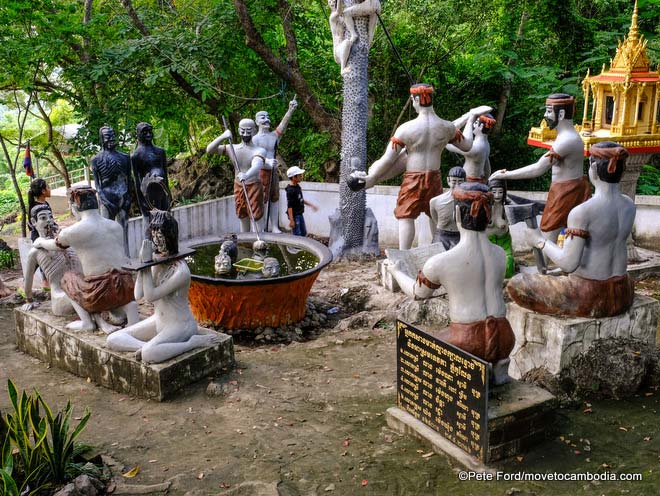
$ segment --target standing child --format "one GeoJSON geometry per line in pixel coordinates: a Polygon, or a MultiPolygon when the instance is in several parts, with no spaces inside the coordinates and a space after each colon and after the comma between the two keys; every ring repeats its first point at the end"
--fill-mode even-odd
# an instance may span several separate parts
{"type": "Polygon", "coordinates": [[[314,212],[319,209],[313,204],[304,200],[301,188],[299,184],[302,180],[303,174],[306,171],[294,165],[287,170],[287,175],[291,182],[285,189],[287,196],[287,212],[289,220],[289,225],[294,235],[302,236],[306,236],[307,232],[303,214],[305,205],[309,206],[314,212]]]}

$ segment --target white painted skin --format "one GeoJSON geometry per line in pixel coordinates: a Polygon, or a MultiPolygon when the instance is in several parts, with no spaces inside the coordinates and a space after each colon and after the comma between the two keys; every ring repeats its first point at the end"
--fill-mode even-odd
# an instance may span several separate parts
{"type": "Polygon", "coordinates": [[[450,176],[447,181],[450,189],[431,199],[430,204],[430,209],[431,217],[434,229],[439,230],[452,231],[457,232],[458,230],[454,216],[454,203],[452,195],[455,187],[466,181],[461,177],[454,177],[450,176]]]}
{"type": "MultiPolygon", "coordinates": [[[[460,154],[465,157],[463,168],[468,176],[475,177],[487,177],[491,174],[490,160],[489,162],[490,147],[487,135],[483,132],[484,124],[481,120],[477,119],[471,124],[473,132],[473,143],[471,149],[467,151],[462,150],[451,143],[446,146],[448,151],[460,154]]],[[[464,129],[464,135],[468,130],[464,129]]],[[[466,122],[466,127],[470,124],[466,122]]]]}
{"type": "MultiPolygon", "coordinates": [[[[473,144],[472,124],[478,116],[489,112],[493,109],[488,106],[479,106],[452,122],[444,120],[437,116],[432,106],[421,106],[419,95],[411,95],[412,105],[418,114],[416,118],[401,125],[394,133],[394,137],[406,144],[405,148],[388,142],[384,154],[370,166],[368,173],[356,171],[350,175],[365,181],[365,188],[370,188],[379,182],[390,178],[402,172],[427,172],[440,170],[442,153],[448,143],[455,138],[456,128],[465,124],[466,133],[461,141],[454,144],[457,148],[464,151],[469,151],[473,144]]],[[[415,219],[399,219],[399,249],[406,250],[411,249],[415,233],[415,219]]],[[[432,233],[435,227],[429,217],[429,228],[432,233]]]]}
{"type": "MultiPolygon", "coordinates": [[[[568,217],[567,227],[589,231],[589,240],[577,236],[565,238],[562,249],[553,241],[546,240],[542,249],[543,253],[556,263],[565,272],[572,273],[585,278],[596,280],[603,280],[623,275],[627,272],[627,256],[626,241],[632,229],[636,211],[635,205],[630,198],[621,194],[620,183],[608,183],[599,179],[594,165],[589,166],[589,179],[596,189],[592,198],[572,209],[568,217]]],[[[541,230],[526,228],[525,239],[530,246],[541,246],[545,238],[541,230]]]]}
{"type": "MultiPolygon", "coordinates": [[[[75,205],[71,205],[71,211],[78,220],[75,224],[64,228],[58,233],[57,239],[61,245],[69,246],[74,249],[79,259],[84,276],[100,275],[113,269],[120,269],[128,260],[124,253],[123,232],[121,225],[114,221],[101,216],[98,209],[92,209],[80,211],[75,205]]],[[[118,329],[101,318],[100,314],[89,314],[76,303],[72,301],[73,306],[81,320],[66,325],[69,329],[92,331],[98,326],[103,332],[110,333],[118,329]]],[[[138,321],[138,315],[137,304],[133,301],[119,308],[126,316],[129,325],[138,321]]],[[[45,239],[40,237],[32,244],[36,248],[41,248],[53,251],[62,249],[57,246],[55,239],[45,239]]]]}
{"type": "MultiPolygon", "coordinates": [[[[188,299],[188,292],[191,278],[189,269],[183,258],[173,261],[159,264],[140,270],[135,285],[135,300],[143,298],[154,305],[154,314],[146,319],[127,327],[108,336],[107,341],[108,348],[118,351],[136,352],[143,362],[150,363],[159,363],[196,348],[217,344],[220,339],[216,333],[198,334],[198,326],[190,310],[188,299]]],[[[156,246],[156,251],[162,251],[162,247],[156,246]]]]}
{"type": "MultiPolygon", "coordinates": [[[[255,145],[262,148],[266,151],[265,158],[267,159],[262,168],[269,170],[275,169],[272,175],[275,181],[279,181],[279,176],[277,172],[278,164],[275,155],[277,145],[286,131],[289,122],[298,105],[295,98],[289,102],[289,108],[279,124],[274,131],[271,131],[271,125],[269,113],[265,111],[256,112],[255,120],[258,130],[257,134],[253,136],[252,140],[255,145]]],[[[281,233],[279,226],[279,201],[277,202],[271,202],[269,224],[271,232],[277,233],[281,233]]],[[[262,225],[262,231],[267,219],[265,216],[261,219],[262,225]]],[[[263,191],[266,196],[271,193],[263,191]]]]}
{"type": "MultiPolygon", "coordinates": [[[[506,312],[502,291],[502,285],[505,273],[505,253],[502,248],[491,243],[488,239],[485,231],[464,230],[460,222],[460,215],[456,206],[457,225],[460,235],[460,241],[454,248],[431,257],[423,266],[422,273],[432,282],[444,286],[447,291],[450,321],[458,323],[468,323],[482,320],[489,316],[504,317],[506,312]]],[[[423,299],[431,297],[434,290],[424,285],[419,285],[414,278],[402,271],[399,262],[388,266],[388,269],[399,284],[403,292],[410,297],[423,299]]]]}
{"type": "Polygon", "coordinates": [[[330,26],[333,39],[333,55],[335,60],[340,66],[341,75],[347,74],[350,69],[348,64],[348,60],[353,44],[360,38],[355,26],[354,18],[358,17],[368,17],[367,38],[367,43],[370,48],[373,41],[375,30],[381,10],[381,4],[379,0],[364,0],[344,9],[344,0],[327,0],[331,11],[329,19],[330,26]]]}
{"type": "MultiPolygon", "coordinates": [[[[522,168],[510,171],[496,171],[490,175],[489,180],[496,179],[514,180],[535,178],[552,169],[552,182],[562,182],[583,178],[584,144],[574,127],[573,120],[565,117],[565,109],[560,109],[556,116],[552,105],[547,105],[544,117],[552,130],[555,126],[557,130],[557,137],[552,146],[553,150],[563,159],[559,160],[553,159],[545,154],[536,162],[522,168]]],[[[560,230],[544,232],[545,239],[556,241],[560,230]]]]}

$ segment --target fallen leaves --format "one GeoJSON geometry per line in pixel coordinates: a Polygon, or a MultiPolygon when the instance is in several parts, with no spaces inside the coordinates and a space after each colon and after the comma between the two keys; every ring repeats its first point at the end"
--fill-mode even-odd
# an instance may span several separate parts
{"type": "Polygon", "coordinates": [[[137,465],[131,469],[127,472],[121,475],[125,478],[132,478],[136,476],[140,471],[140,467],[141,466],[137,465]]]}

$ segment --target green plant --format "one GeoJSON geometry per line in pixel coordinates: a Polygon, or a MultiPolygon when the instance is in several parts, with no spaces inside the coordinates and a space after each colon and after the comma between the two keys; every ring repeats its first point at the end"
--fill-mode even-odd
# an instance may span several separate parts
{"type": "Polygon", "coordinates": [[[54,413],[36,389],[33,395],[29,395],[24,391],[19,393],[14,383],[8,379],[7,388],[13,411],[0,418],[0,438],[3,442],[0,463],[0,494],[13,496],[29,491],[30,494],[38,494],[56,484],[62,483],[83,471],[82,466],[75,461],[77,456],[89,448],[85,445],[74,443],[85,427],[92,413],[87,409],[77,426],[70,432],[70,424],[73,408],[69,401],[63,410],[54,413]],[[45,415],[40,414],[42,409],[45,415]]]}
{"type": "Polygon", "coordinates": [[[660,170],[650,165],[644,165],[638,180],[636,193],[640,195],[660,195],[660,170]]]}
{"type": "Polygon", "coordinates": [[[14,254],[12,250],[0,250],[0,269],[6,269],[13,268],[14,264],[14,254]]]}

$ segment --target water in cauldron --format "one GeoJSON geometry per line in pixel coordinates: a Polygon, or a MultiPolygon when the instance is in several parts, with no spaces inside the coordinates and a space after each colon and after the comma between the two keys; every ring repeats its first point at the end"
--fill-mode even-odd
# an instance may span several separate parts
{"type": "MultiPolygon", "coordinates": [[[[302,272],[314,268],[319,262],[319,258],[312,253],[303,249],[296,249],[280,244],[268,242],[268,257],[273,257],[277,259],[280,265],[280,276],[302,272]]],[[[214,262],[222,243],[213,243],[206,245],[195,247],[195,253],[185,258],[191,273],[195,275],[225,279],[235,279],[239,276],[237,270],[232,270],[231,274],[219,276],[215,271],[214,262]]],[[[252,243],[238,243],[238,260],[253,257],[252,243]]]]}

